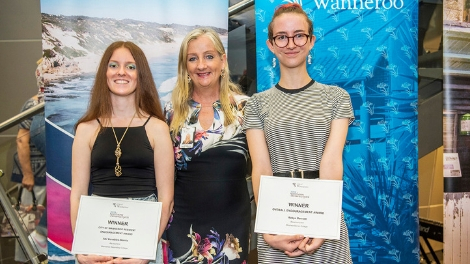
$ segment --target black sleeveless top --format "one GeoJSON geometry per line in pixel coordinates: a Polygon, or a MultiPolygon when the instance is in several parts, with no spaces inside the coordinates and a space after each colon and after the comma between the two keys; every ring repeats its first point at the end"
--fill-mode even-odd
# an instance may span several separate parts
{"type": "MultiPolygon", "coordinates": [[[[97,137],[91,152],[91,175],[92,193],[99,196],[119,198],[128,198],[145,197],[154,193],[157,194],[154,166],[154,153],[146,133],[145,126],[150,118],[150,116],[143,126],[137,127],[130,127],[121,143],[121,148],[122,154],[119,161],[122,168],[122,174],[119,178],[115,175],[116,157],[114,153],[117,145],[112,129],[109,127],[103,127],[97,137]]],[[[120,140],[126,128],[124,127],[115,127],[116,137],[120,140]]]]}

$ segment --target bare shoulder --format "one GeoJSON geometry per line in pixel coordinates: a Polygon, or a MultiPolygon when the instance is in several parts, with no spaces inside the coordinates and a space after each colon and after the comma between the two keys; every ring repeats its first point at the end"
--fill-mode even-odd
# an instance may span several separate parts
{"type": "Polygon", "coordinates": [[[148,132],[161,133],[169,133],[169,128],[167,124],[164,121],[154,117],[151,117],[146,126],[148,132]]]}
{"type": "Polygon", "coordinates": [[[151,117],[145,127],[146,133],[153,149],[155,149],[156,144],[157,145],[166,144],[170,144],[171,140],[170,139],[170,134],[168,125],[163,121],[157,118],[153,117],[151,117]]]}
{"type": "Polygon", "coordinates": [[[83,122],[78,125],[76,130],[75,137],[89,138],[90,139],[95,135],[96,135],[100,128],[100,127],[99,123],[95,120],[90,120],[92,121],[83,122]]]}

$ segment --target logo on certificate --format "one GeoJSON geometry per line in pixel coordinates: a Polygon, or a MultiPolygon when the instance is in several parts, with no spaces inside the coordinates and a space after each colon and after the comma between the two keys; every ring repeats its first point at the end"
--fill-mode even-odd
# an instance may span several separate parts
{"type": "Polygon", "coordinates": [[[113,206],[119,208],[128,208],[128,207],[121,203],[113,203],[113,206]]]}
{"type": "Polygon", "coordinates": [[[304,185],[306,184],[298,183],[292,183],[294,187],[301,188],[308,188],[308,186],[304,185]]]}

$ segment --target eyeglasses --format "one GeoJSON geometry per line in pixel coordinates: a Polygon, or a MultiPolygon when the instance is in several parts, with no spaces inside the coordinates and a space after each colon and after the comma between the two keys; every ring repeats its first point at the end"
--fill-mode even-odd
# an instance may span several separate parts
{"type": "Polygon", "coordinates": [[[304,46],[307,42],[310,35],[306,34],[302,34],[300,33],[290,37],[289,37],[285,35],[278,35],[273,37],[274,42],[277,47],[282,48],[286,47],[289,43],[289,39],[292,39],[294,44],[299,47],[300,47],[304,46]]]}

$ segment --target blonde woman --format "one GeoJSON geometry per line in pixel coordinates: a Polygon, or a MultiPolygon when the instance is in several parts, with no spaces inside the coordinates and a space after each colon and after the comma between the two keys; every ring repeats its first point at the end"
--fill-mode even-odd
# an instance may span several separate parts
{"type": "Polygon", "coordinates": [[[170,262],[187,263],[246,263],[248,255],[248,242],[250,218],[250,200],[246,183],[247,157],[247,145],[245,137],[241,130],[243,119],[243,108],[247,97],[241,94],[237,86],[230,81],[226,54],[220,38],[214,30],[206,28],[199,28],[190,32],[182,42],[179,55],[177,83],[172,95],[172,100],[165,108],[166,116],[173,142],[176,167],[175,196],[174,214],[166,232],[170,253],[170,262]],[[188,134],[193,142],[183,142],[188,134]]]}

